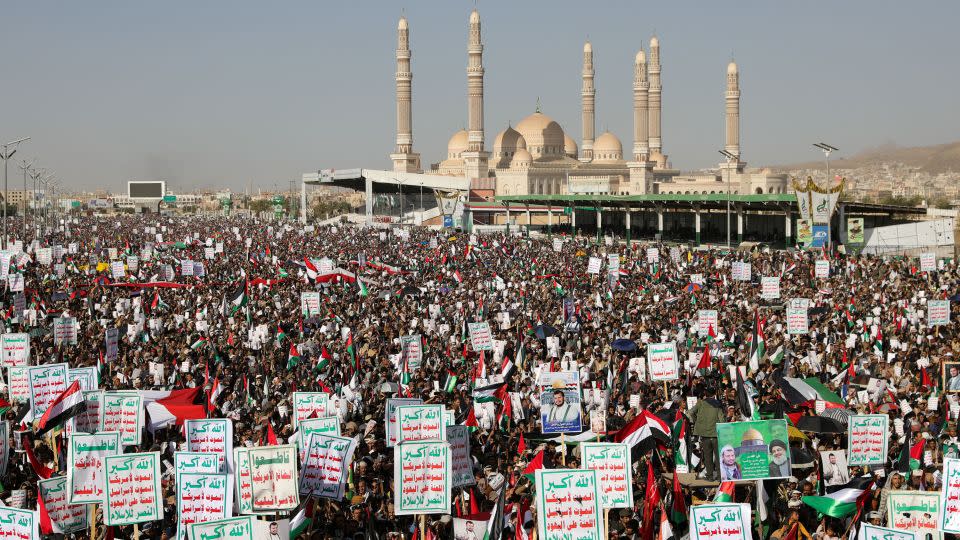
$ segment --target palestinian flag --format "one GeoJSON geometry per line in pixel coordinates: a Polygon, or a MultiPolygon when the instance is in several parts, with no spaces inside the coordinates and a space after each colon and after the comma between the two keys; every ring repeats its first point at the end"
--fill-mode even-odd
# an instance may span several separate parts
{"type": "MultiPolygon", "coordinates": [[[[660,525],[658,540],[676,540],[676,536],[670,524],[670,519],[668,519],[667,510],[661,510],[660,525]]],[[[677,521],[675,517],[674,520],[678,523],[682,523],[682,521],[677,521]]],[[[671,509],[671,514],[673,513],[673,509],[671,509]]]]}
{"type": "Polygon", "coordinates": [[[36,435],[41,436],[50,430],[64,424],[68,419],[85,410],[86,404],[80,386],[79,381],[75,380],[46,410],[38,422],[36,435]]]}
{"type": "Polygon", "coordinates": [[[780,346],[773,354],[770,358],[770,362],[774,365],[780,365],[783,360],[784,355],[784,351],[783,346],[780,346]]]}
{"type": "Polygon", "coordinates": [[[445,392],[452,393],[456,388],[457,381],[458,377],[453,371],[448,370],[443,386],[445,392]]]}
{"type": "Polygon", "coordinates": [[[915,444],[910,444],[909,439],[903,443],[901,454],[897,463],[897,470],[904,473],[908,473],[921,467],[926,440],[922,438],[915,444]]]}
{"type": "Polygon", "coordinates": [[[673,482],[672,499],[670,513],[673,522],[678,523],[684,523],[687,519],[687,507],[681,484],[679,478],[679,474],[676,472],[673,476],[673,482]]]}
{"type": "Polygon", "coordinates": [[[735,370],[736,374],[736,399],[742,415],[745,419],[752,420],[760,420],[759,415],[752,394],[747,390],[746,383],[738,366],[735,370]]]}
{"type": "Polygon", "coordinates": [[[251,395],[250,389],[249,382],[245,374],[243,376],[243,382],[244,392],[246,397],[246,401],[247,405],[251,405],[252,406],[255,402],[251,395]]]}
{"type": "Polygon", "coordinates": [[[457,283],[460,284],[464,281],[463,280],[459,270],[455,270],[453,276],[457,283]]]}
{"type": "Polygon", "coordinates": [[[560,284],[559,284],[555,278],[552,278],[552,281],[555,292],[559,295],[565,295],[564,290],[560,284]]]}
{"type": "Polygon", "coordinates": [[[654,449],[658,445],[665,445],[670,443],[671,437],[669,426],[657,416],[644,409],[620,430],[614,434],[614,442],[625,443],[631,447],[638,446],[642,453],[654,449]]]}
{"type": "Polygon", "coordinates": [[[472,395],[474,402],[481,403],[509,401],[505,399],[506,395],[506,382],[501,382],[482,387],[475,388],[472,395]]]}
{"type": "Polygon", "coordinates": [[[215,407],[216,399],[222,394],[223,390],[218,378],[215,377],[212,383],[210,391],[208,395],[208,411],[213,411],[215,407]]]}
{"type": "Polygon", "coordinates": [[[878,327],[878,331],[873,343],[873,349],[876,354],[882,356],[883,352],[883,337],[882,328],[878,327]]]}
{"type": "Polygon", "coordinates": [[[359,370],[359,367],[355,350],[352,337],[352,333],[348,334],[346,348],[347,352],[350,357],[355,370],[359,370]]]}
{"type": "Polygon", "coordinates": [[[196,340],[190,347],[192,350],[196,350],[203,346],[204,345],[209,341],[209,338],[205,337],[206,336],[202,336],[196,340]]]}
{"type": "Polygon", "coordinates": [[[235,313],[240,309],[247,305],[246,282],[245,280],[242,284],[238,284],[235,288],[227,293],[226,301],[230,306],[230,313],[231,315],[235,313]]]}
{"type": "Polygon", "coordinates": [[[277,323],[276,339],[278,343],[282,343],[284,339],[288,338],[286,334],[283,330],[279,323],[277,323]]]}
{"type": "Polygon", "coordinates": [[[363,282],[363,280],[358,277],[355,282],[358,284],[359,294],[362,297],[366,297],[369,295],[369,291],[367,287],[363,282]]]}
{"type": "Polygon", "coordinates": [[[686,420],[682,414],[678,414],[679,417],[672,427],[671,432],[674,439],[673,443],[675,460],[675,467],[677,472],[681,473],[685,473],[689,472],[688,457],[687,435],[686,420]]]}
{"type": "Polygon", "coordinates": [[[494,507],[489,516],[486,526],[483,540],[502,540],[504,523],[504,502],[505,490],[501,490],[500,494],[494,507]]]}
{"type": "Polygon", "coordinates": [[[714,497],[713,502],[724,503],[734,503],[735,490],[736,486],[735,482],[727,481],[723,481],[719,487],[714,497]]]}
{"type": "Polygon", "coordinates": [[[785,377],[779,382],[779,386],[784,397],[791,406],[812,405],[814,401],[821,400],[840,405],[844,405],[843,400],[837,395],[826,387],[815,377],[804,379],[785,377]]]}
{"type": "Polygon", "coordinates": [[[498,427],[503,431],[507,431],[509,421],[512,416],[512,401],[508,397],[504,399],[500,413],[497,419],[498,427]]]}
{"type": "Polygon", "coordinates": [[[543,450],[541,450],[528,464],[523,473],[531,482],[534,482],[535,472],[537,470],[544,469],[544,465],[543,463],[544,459],[543,450]]]}
{"type": "Polygon", "coordinates": [[[750,349],[749,366],[752,371],[758,371],[760,367],[760,360],[764,357],[765,351],[764,320],[760,319],[758,313],[755,313],[754,324],[754,330],[750,344],[750,349]]]}
{"type": "Polygon", "coordinates": [[[479,425],[475,413],[473,406],[469,410],[468,415],[463,425],[469,427],[471,432],[475,432],[479,429],[479,425]]]}
{"type": "Polygon", "coordinates": [[[298,365],[301,359],[300,354],[295,344],[291,343],[288,356],[288,361],[286,369],[289,370],[298,365]]]}
{"type": "Polygon", "coordinates": [[[860,506],[860,501],[869,496],[874,479],[870,476],[853,478],[847,484],[836,486],[826,486],[826,494],[822,496],[802,496],[802,502],[813,508],[822,514],[840,519],[854,514],[860,506]]]}
{"type": "Polygon", "coordinates": [[[313,520],[313,506],[312,499],[308,498],[307,502],[299,510],[291,519],[289,524],[290,530],[290,539],[297,538],[302,534],[307,531],[313,520]]]}

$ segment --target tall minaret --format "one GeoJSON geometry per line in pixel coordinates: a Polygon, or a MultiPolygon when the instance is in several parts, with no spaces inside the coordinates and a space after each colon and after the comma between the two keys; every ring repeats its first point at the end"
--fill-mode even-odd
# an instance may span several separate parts
{"type": "Polygon", "coordinates": [[[588,40],[583,48],[582,93],[582,131],[583,137],[580,160],[584,162],[589,162],[593,160],[593,147],[595,132],[595,98],[594,75],[592,45],[588,40]]]}
{"type": "Polygon", "coordinates": [[[465,174],[469,178],[486,178],[488,174],[488,153],[484,151],[483,100],[483,89],[484,69],[482,63],[482,57],[483,47],[481,37],[481,25],[479,13],[475,10],[470,14],[469,25],[468,58],[467,74],[468,78],[468,151],[463,153],[465,174]]]}
{"type": "Polygon", "coordinates": [[[648,140],[649,134],[648,127],[648,97],[649,83],[647,79],[647,65],[644,51],[640,49],[635,58],[633,90],[634,94],[633,108],[634,112],[634,133],[633,160],[639,162],[647,162],[649,153],[648,140]]]}
{"type": "Polygon", "coordinates": [[[411,104],[412,92],[411,52],[409,46],[409,31],[406,17],[401,17],[398,24],[398,45],[396,51],[396,80],[397,130],[395,152],[390,155],[394,172],[421,172],[419,154],[413,152],[412,120],[411,104]]]}
{"type": "Polygon", "coordinates": [[[738,67],[736,63],[732,61],[728,64],[727,71],[727,81],[725,98],[726,100],[725,128],[726,126],[725,150],[739,158],[741,156],[740,151],[739,129],[740,115],[740,93],[738,67]]]}
{"type": "Polygon", "coordinates": [[[650,41],[650,55],[648,67],[649,81],[649,150],[651,159],[657,162],[660,168],[665,167],[666,160],[662,153],[661,128],[661,78],[660,49],[658,37],[653,37],[650,41]]]}

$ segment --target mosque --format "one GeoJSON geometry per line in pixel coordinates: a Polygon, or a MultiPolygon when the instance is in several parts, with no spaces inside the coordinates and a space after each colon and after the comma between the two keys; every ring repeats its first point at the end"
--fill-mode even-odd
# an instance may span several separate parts
{"type": "MultiPolygon", "coordinates": [[[[492,200],[494,196],[571,194],[624,195],[675,194],[746,194],[785,194],[788,188],[788,176],[765,169],[748,169],[742,158],[739,140],[740,93],[738,65],[732,62],[727,66],[725,104],[726,137],[724,150],[730,157],[720,164],[716,172],[688,174],[673,168],[665,153],[661,134],[662,98],[660,43],[657,37],[650,38],[649,53],[637,51],[633,68],[633,145],[626,156],[620,139],[610,131],[595,136],[595,102],[593,50],[589,41],[583,47],[581,102],[582,121],[580,145],[555,121],[539,110],[494,137],[492,152],[487,150],[484,126],[484,73],[480,15],[475,9],[469,17],[467,83],[468,129],[458,131],[450,138],[445,159],[431,167],[425,174],[462,178],[469,183],[471,200],[492,200]]],[[[397,68],[396,77],[397,131],[395,151],[390,156],[395,174],[423,173],[419,154],[414,151],[412,124],[412,81],[409,24],[402,16],[398,26],[397,68]]]]}

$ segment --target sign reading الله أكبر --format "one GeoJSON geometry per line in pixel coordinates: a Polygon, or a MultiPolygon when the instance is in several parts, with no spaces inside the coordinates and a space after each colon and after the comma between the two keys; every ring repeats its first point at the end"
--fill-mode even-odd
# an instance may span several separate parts
{"type": "Polygon", "coordinates": [[[433,514],[442,514],[449,513],[451,484],[450,480],[451,458],[449,444],[444,441],[405,441],[394,447],[394,506],[396,515],[433,514]]]}

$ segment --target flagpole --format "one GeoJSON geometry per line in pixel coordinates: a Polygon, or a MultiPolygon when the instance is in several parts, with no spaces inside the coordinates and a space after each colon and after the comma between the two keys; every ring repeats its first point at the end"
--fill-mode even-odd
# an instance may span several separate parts
{"type": "Polygon", "coordinates": [[[425,514],[421,514],[420,517],[421,526],[420,529],[420,540],[425,540],[426,526],[425,514]]]}
{"type": "Polygon", "coordinates": [[[96,531],[96,502],[95,504],[90,505],[89,512],[90,536],[91,540],[97,538],[96,531]]]}

